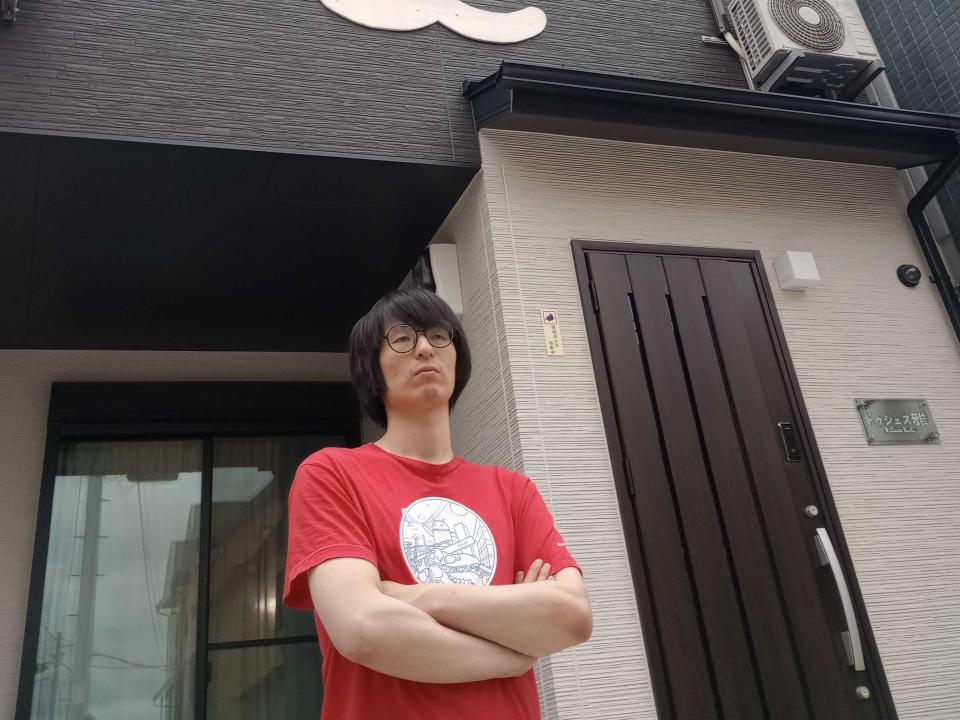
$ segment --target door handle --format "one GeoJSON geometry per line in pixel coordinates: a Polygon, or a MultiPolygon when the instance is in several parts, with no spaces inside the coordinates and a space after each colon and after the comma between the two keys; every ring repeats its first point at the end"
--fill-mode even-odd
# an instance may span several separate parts
{"type": "Polygon", "coordinates": [[[814,539],[821,566],[830,566],[837,590],[843,607],[847,628],[841,635],[848,663],[854,666],[854,670],[861,671],[865,669],[864,658],[860,634],[848,585],[837,555],[826,529],[821,527],[817,529],[814,539]]]}

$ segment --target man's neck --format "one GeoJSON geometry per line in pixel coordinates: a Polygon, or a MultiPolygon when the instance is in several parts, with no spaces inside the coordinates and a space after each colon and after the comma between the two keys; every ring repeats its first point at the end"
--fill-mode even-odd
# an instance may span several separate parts
{"type": "Polygon", "coordinates": [[[449,413],[444,411],[414,417],[408,417],[394,413],[389,415],[387,431],[375,444],[385,451],[398,455],[436,464],[448,462],[453,459],[449,417],[449,413]]]}

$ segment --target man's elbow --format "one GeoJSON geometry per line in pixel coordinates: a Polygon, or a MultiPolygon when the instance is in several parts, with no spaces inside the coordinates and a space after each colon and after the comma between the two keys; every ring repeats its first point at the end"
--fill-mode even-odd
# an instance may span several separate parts
{"type": "Polygon", "coordinates": [[[373,618],[367,613],[357,613],[349,618],[345,619],[335,633],[331,633],[331,641],[338,652],[349,661],[362,665],[367,665],[375,661],[379,645],[378,638],[382,637],[374,626],[373,618]]]}
{"type": "Polygon", "coordinates": [[[575,644],[580,644],[589,640],[592,634],[593,624],[592,611],[588,601],[582,600],[571,614],[570,625],[570,634],[575,644]]]}
{"type": "Polygon", "coordinates": [[[570,646],[585,642],[591,638],[593,626],[592,612],[588,601],[584,598],[575,598],[567,596],[556,607],[554,621],[562,630],[568,641],[565,645],[570,646]]]}

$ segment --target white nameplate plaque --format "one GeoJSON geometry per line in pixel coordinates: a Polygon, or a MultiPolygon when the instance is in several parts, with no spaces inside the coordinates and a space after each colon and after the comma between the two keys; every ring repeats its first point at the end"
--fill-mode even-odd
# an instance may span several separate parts
{"type": "Polygon", "coordinates": [[[516,43],[534,37],[543,31],[546,26],[546,14],[537,7],[527,7],[513,12],[496,12],[477,8],[458,0],[320,0],[324,6],[335,13],[355,23],[370,28],[395,31],[412,31],[438,23],[467,38],[485,42],[503,44],[516,43]]]}
{"type": "Polygon", "coordinates": [[[559,326],[559,320],[556,311],[551,309],[541,309],[541,314],[546,350],[546,355],[564,355],[563,344],[559,326]]]}

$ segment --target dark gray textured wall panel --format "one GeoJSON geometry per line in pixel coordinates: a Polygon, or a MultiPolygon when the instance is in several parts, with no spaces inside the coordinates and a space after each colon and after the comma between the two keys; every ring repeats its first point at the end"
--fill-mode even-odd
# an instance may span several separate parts
{"type": "MultiPolygon", "coordinates": [[[[602,3],[579,0],[542,0],[536,3],[548,14],[548,27],[542,35],[519,45],[501,46],[470,41],[438,26],[410,33],[392,33],[359,27],[329,12],[314,0],[279,0],[271,5],[253,0],[190,2],[183,0],[20,0],[21,12],[15,25],[0,28],[0,120],[8,127],[334,153],[440,160],[477,160],[477,148],[467,104],[459,94],[463,78],[478,79],[492,73],[503,59],[678,80],[742,86],[742,73],[731,51],[702,45],[699,35],[717,32],[706,0],[614,0],[602,3]]],[[[496,10],[513,10],[526,4],[515,0],[482,0],[475,5],[496,10]]]]}
{"type": "MultiPolygon", "coordinates": [[[[943,113],[960,114],[960,0],[859,0],[861,9],[868,26],[888,67],[887,73],[899,103],[905,107],[943,113]]],[[[960,237],[960,177],[955,177],[937,197],[955,239],[960,237]]]]}
{"type": "Polygon", "coordinates": [[[450,155],[436,33],[362,35],[351,24],[324,11],[319,3],[285,0],[276,3],[172,0],[25,0],[17,24],[0,29],[0,115],[8,126],[293,149],[445,159],[450,155]]]}

